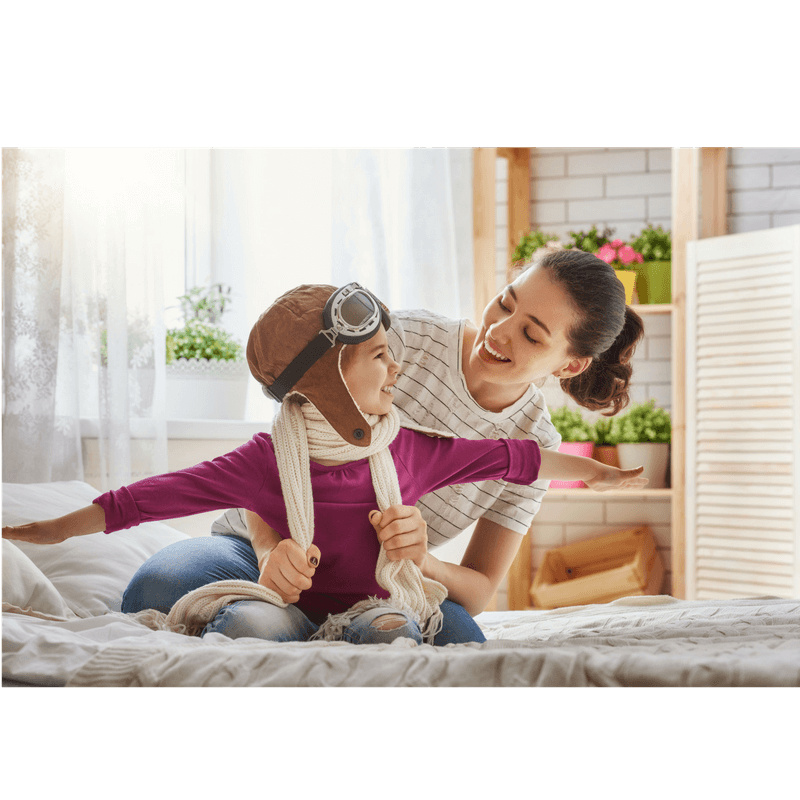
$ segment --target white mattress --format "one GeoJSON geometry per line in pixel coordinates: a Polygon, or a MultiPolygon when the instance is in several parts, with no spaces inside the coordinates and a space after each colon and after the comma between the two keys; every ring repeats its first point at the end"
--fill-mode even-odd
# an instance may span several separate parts
{"type": "MultiPolygon", "coordinates": [[[[150,524],[109,538],[100,534],[47,548],[3,542],[3,677],[5,685],[90,686],[792,686],[800,686],[800,600],[761,598],[723,601],[681,601],[665,596],[621,599],[610,604],[543,611],[485,613],[476,618],[490,641],[439,648],[402,641],[389,645],[357,646],[344,643],[274,643],[248,639],[232,640],[216,633],[199,639],[147,628],[119,612],[118,598],[139,563],[162,546],[184,536],[167,526],[150,524]],[[27,600],[32,612],[51,619],[19,613],[27,600]]],[[[4,486],[4,525],[59,514],[85,504],[97,493],[82,483],[4,486]]]]}

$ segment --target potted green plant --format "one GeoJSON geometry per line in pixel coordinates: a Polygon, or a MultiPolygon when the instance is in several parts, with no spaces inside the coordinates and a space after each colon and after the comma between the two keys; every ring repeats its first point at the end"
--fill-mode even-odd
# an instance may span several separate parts
{"type": "Polygon", "coordinates": [[[626,302],[629,306],[634,300],[634,294],[637,273],[634,266],[643,262],[643,256],[619,238],[603,244],[596,253],[597,257],[609,264],[613,267],[617,276],[625,287],[626,302]]]}
{"type": "Polygon", "coordinates": [[[522,237],[514,252],[511,260],[513,265],[520,265],[529,262],[533,257],[535,252],[553,242],[558,242],[560,247],[559,237],[554,234],[549,234],[539,231],[530,231],[522,237]]]}
{"type": "Polygon", "coordinates": [[[643,261],[635,266],[638,274],[637,285],[640,302],[644,304],[669,304],[671,300],[671,233],[660,226],[656,227],[649,224],[639,235],[631,240],[630,246],[642,255],[643,261]]]}
{"type": "Polygon", "coordinates": [[[592,436],[594,444],[593,457],[602,463],[619,468],[619,461],[617,449],[617,439],[614,431],[613,420],[606,417],[601,417],[597,419],[592,427],[592,436]]]}
{"type": "Polygon", "coordinates": [[[629,411],[615,418],[612,425],[612,431],[618,442],[617,446],[620,468],[630,470],[643,464],[644,468],[643,476],[649,479],[648,488],[665,488],[671,436],[671,418],[666,410],[655,406],[655,402],[652,398],[649,402],[633,405],[629,411]]]}
{"type": "Polygon", "coordinates": [[[242,419],[244,415],[249,371],[244,357],[242,345],[220,326],[220,321],[230,301],[230,288],[218,283],[205,287],[194,287],[179,299],[184,322],[183,326],[167,330],[166,339],[167,387],[167,418],[212,419],[242,419]]]}
{"type": "MultiPolygon", "coordinates": [[[[591,458],[594,445],[592,434],[592,427],[583,417],[579,411],[570,409],[565,406],[551,412],[551,421],[561,437],[562,441],[558,451],[591,458]]],[[[586,488],[586,484],[581,481],[553,481],[549,482],[551,488],[586,488]]]]}
{"type": "Polygon", "coordinates": [[[594,224],[588,232],[582,231],[570,231],[567,236],[572,240],[566,245],[567,249],[576,249],[595,254],[604,245],[610,242],[614,232],[614,228],[606,227],[601,234],[594,224]]]}

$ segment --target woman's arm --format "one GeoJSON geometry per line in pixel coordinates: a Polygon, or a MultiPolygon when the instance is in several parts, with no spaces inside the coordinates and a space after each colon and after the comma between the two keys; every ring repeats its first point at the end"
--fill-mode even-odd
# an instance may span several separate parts
{"type": "Polygon", "coordinates": [[[53,544],[62,542],[71,537],[106,531],[105,511],[98,505],[94,503],[86,507],[58,518],[40,521],[18,526],[3,527],[2,536],[7,539],[25,541],[38,544],[53,544]]]}
{"type": "Polygon", "coordinates": [[[615,489],[640,489],[648,483],[648,479],[640,477],[644,467],[627,470],[622,470],[602,463],[594,459],[562,453],[554,450],[540,448],[541,463],[538,477],[546,480],[583,481],[590,488],[599,492],[615,489]]]}
{"type": "Polygon", "coordinates": [[[520,534],[482,517],[478,521],[460,565],[443,562],[428,552],[422,570],[424,575],[441,583],[448,589],[448,598],[463,606],[472,617],[485,609],[511,566],[523,540],[520,534]]]}

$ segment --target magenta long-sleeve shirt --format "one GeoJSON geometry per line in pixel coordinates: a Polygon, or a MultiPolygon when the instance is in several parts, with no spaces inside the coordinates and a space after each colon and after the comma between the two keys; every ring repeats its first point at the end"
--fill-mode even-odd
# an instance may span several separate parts
{"type": "MultiPolygon", "coordinates": [[[[284,538],[291,538],[271,436],[261,432],[236,450],[194,467],[146,479],[106,493],[92,501],[104,508],[107,534],[148,521],[170,519],[209,511],[240,507],[255,512],[284,538]]],[[[338,613],[370,595],[388,597],[374,577],[380,545],[367,514],[378,507],[367,458],[334,467],[311,463],[315,529],[314,540],[322,555],[310,589],[302,593],[297,606],[316,622],[329,613],[338,613]]],[[[531,440],[474,440],[437,438],[403,428],[390,446],[396,469],[404,505],[413,506],[423,495],[447,485],[498,479],[521,485],[532,483],[539,476],[540,456],[538,444],[531,440]]]]}

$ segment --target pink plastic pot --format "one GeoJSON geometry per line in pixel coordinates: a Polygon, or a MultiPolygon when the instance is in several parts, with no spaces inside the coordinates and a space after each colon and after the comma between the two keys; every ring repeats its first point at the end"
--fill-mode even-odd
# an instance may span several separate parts
{"type": "MultiPolygon", "coordinates": [[[[593,453],[594,442],[562,442],[559,447],[559,452],[591,458],[593,453]]],[[[560,481],[552,480],[550,483],[550,488],[587,488],[585,484],[581,481],[560,481]]]]}

